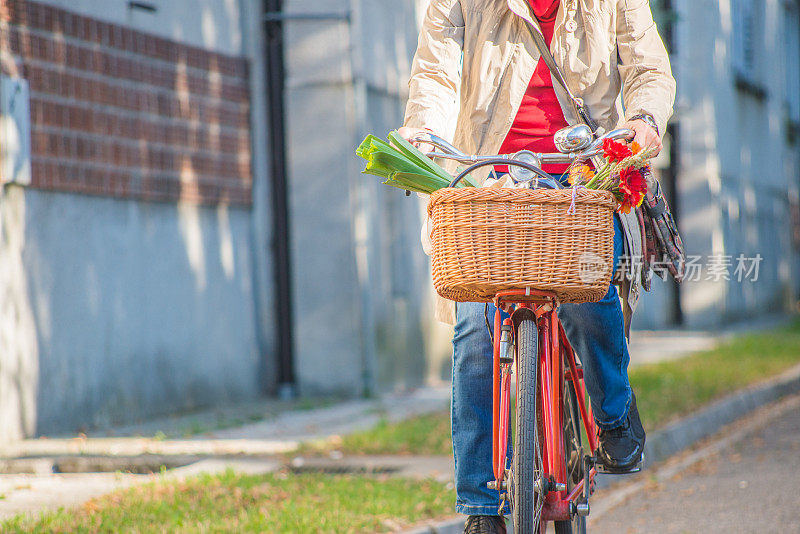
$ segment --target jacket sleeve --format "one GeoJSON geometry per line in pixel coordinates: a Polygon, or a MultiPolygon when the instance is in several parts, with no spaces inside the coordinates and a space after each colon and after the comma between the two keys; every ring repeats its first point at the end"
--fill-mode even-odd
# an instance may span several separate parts
{"type": "Polygon", "coordinates": [[[446,135],[457,111],[457,92],[461,78],[461,59],[464,36],[464,18],[459,0],[431,0],[423,21],[419,36],[417,50],[412,63],[412,71],[409,83],[409,94],[404,121],[404,126],[428,129],[440,135],[446,135]]]}
{"type": "Polygon", "coordinates": [[[622,92],[626,119],[642,112],[650,113],[654,117],[661,135],[665,133],[667,122],[672,113],[676,89],[676,84],[671,72],[669,57],[658,32],[647,0],[617,0],[617,48],[620,60],[619,69],[622,82],[622,92]]]}

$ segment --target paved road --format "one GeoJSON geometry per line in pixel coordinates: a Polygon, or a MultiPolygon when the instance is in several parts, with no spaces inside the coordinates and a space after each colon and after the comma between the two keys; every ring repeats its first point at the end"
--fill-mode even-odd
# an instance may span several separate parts
{"type": "Polygon", "coordinates": [[[743,433],[716,453],[696,463],[666,480],[656,482],[651,479],[642,490],[627,501],[590,522],[591,534],[610,533],[800,533],[800,410],[795,403],[791,409],[786,409],[780,416],[743,433]]]}

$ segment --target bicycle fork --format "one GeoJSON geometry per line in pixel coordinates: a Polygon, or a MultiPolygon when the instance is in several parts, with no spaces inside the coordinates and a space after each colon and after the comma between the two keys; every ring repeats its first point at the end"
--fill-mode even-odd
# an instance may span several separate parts
{"type": "Polygon", "coordinates": [[[493,410],[494,414],[493,435],[493,465],[495,480],[489,482],[488,487],[501,492],[501,510],[505,499],[504,493],[507,489],[505,476],[508,447],[508,439],[510,428],[509,418],[510,410],[510,396],[513,355],[512,334],[512,324],[510,319],[502,320],[499,308],[495,315],[494,338],[495,342],[493,364],[493,410]]]}

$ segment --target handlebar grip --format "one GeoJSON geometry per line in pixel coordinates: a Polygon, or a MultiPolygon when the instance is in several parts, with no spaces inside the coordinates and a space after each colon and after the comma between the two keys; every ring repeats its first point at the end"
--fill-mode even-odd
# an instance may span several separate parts
{"type": "Polygon", "coordinates": [[[599,137],[599,139],[604,139],[608,138],[613,139],[621,139],[632,140],[636,133],[632,129],[626,128],[619,128],[610,131],[606,133],[599,137]]]}

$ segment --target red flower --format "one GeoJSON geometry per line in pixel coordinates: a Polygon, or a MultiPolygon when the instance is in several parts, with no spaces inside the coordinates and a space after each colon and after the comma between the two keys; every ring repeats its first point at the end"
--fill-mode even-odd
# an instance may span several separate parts
{"type": "Polygon", "coordinates": [[[620,172],[620,183],[625,182],[631,191],[644,194],[647,189],[647,183],[641,171],[636,168],[629,167],[627,168],[623,168],[620,172]]]}
{"type": "Polygon", "coordinates": [[[632,150],[625,144],[612,139],[603,139],[603,153],[606,158],[613,162],[618,162],[633,154],[632,150]]]}
{"type": "Polygon", "coordinates": [[[620,170],[619,190],[622,197],[620,203],[619,210],[624,213],[629,213],[632,208],[637,207],[642,203],[647,187],[646,181],[639,169],[629,167],[620,170]]]}

